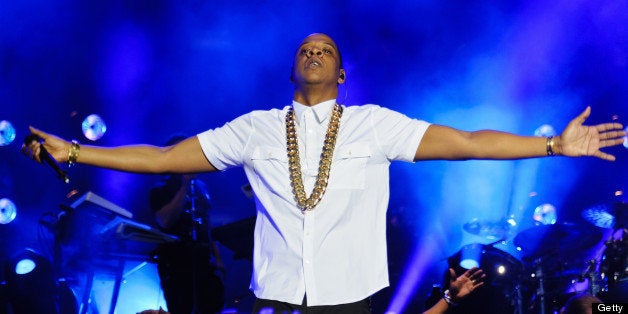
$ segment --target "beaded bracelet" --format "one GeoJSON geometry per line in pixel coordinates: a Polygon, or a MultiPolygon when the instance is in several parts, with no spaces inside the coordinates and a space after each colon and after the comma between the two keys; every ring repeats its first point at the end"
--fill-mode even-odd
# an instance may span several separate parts
{"type": "Polygon", "coordinates": [[[68,167],[72,166],[77,162],[78,156],[80,152],[80,147],[79,143],[75,140],[72,140],[68,152],[68,167]]]}
{"type": "Polygon", "coordinates": [[[547,136],[546,147],[547,156],[555,156],[554,145],[554,140],[553,136],[549,136],[548,138],[547,136]]]}

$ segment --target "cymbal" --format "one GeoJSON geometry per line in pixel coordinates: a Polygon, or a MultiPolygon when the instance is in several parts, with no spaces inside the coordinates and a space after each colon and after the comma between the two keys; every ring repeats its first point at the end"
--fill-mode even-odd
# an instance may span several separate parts
{"type": "Polygon", "coordinates": [[[616,227],[622,227],[628,225],[628,203],[617,202],[613,203],[604,203],[593,206],[583,210],[581,214],[583,218],[597,227],[610,229],[616,227]]]}
{"type": "Polygon", "coordinates": [[[600,241],[602,235],[600,231],[595,228],[584,225],[569,223],[560,223],[562,224],[541,225],[530,228],[520,232],[514,239],[514,244],[522,249],[522,254],[525,259],[545,257],[557,253],[563,254],[572,251],[587,249],[600,241]]]}
{"type": "Polygon", "coordinates": [[[472,234],[492,239],[505,239],[511,225],[506,222],[502,220],[496,221],[483,220],[475,218],[470,221],[464,224],[463,227],[464,230],[472,234]]]}

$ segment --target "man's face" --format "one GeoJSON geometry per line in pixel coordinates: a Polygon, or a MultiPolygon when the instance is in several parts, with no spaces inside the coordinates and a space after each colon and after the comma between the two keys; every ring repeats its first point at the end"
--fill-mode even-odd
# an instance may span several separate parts
{"type": "Polygon", "coordinates": [[[339,76],[341,71],[340,66],[340,56],[335,42],[328,36],[324,34],[312,34],[305,38],[297,50],[294,61],[293,68],[292,78],[295,83],[300,84],[331,83],[341,83],[339,76]]]}

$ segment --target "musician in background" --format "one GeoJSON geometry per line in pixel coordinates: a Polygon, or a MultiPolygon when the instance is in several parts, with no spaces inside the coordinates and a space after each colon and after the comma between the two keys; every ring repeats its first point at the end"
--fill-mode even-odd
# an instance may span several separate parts
{"type": "MultiPolygon", "coordinates": [[[[224,276],[224,267],[216,243],[211,239],[209,214],[210,206],[210,198],[205,184],[194,174],[184,175],[167,175],[154,187],[150,191],[150,206],[154,213],[157,223],[162,230],[181,238],[178,242],[160,244],[156,251],[156,256],[161,284],[169,312],[175,314],[219,313],[224,304],[224,286],[218,271],[224,276]]],[[[167,141],[166,146],[174,145],[187,137],[180,135],[174,135],[167,141]]]]}

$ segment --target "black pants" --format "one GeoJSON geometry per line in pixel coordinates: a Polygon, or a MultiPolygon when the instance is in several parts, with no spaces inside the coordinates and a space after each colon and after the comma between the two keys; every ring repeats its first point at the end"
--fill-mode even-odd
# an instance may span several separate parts
{"type": "Polygon", "coordinates": [[[304,296],[303,304],[299,305],[272,300],[262,299],[256,299],[253,309],[253,314],[371,314],[370,302],[370,298],[365,299],[357,302],[345,304],[322,306],[307,306],[307,300],[304,296]]]}

